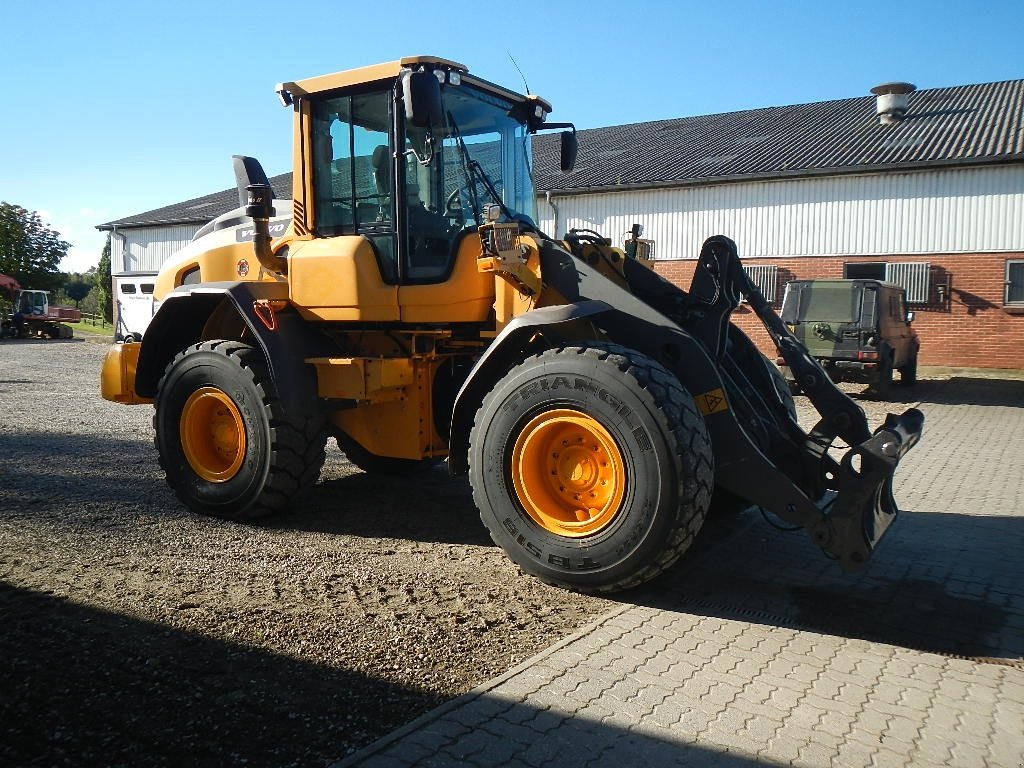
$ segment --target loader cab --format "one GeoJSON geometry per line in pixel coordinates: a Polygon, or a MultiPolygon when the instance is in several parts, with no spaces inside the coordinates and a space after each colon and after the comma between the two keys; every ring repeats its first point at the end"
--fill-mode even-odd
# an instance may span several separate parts
{"type": "MultiPolygon", "coordinates": [[[[375,320],[444,321],[485,321],[494,299],[494,277],[478,272],[475,261],[480,249],[475,234],[489,205],[499,205],[502,219],[519,221],[524,229],[533,228],[535,196],[531,172],[530,133],[538,127],[551,107],[535,97],[525,97],[472,77],[461,64],[420,57],[280,86],[296,104],[296,162],[306,173],[295,173],[296,232],[308,231],[312,241],[346,239],[349,243],[293,249],[293,277],[304,283],[302,257],[334,248],[360,262],[348,277],[360,284],[362,295],[336,296],[340,303],[367,309],[375,320]]],[[[297,301],[301,306],[326,302],[310,293],[311,302],[297,301]]],[[[319,278],[328,273],[320,258],[319,278]]]]}

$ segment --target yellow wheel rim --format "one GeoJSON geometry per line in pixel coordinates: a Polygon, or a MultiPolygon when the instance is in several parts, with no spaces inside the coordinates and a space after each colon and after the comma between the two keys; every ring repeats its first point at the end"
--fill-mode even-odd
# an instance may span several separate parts
{"type": "Polygon", "coordinates": [[[233,478],[243,463],[246,451],[246,433],[241,414],[233,401],[222,391],[213,387],[203,387],[192,393],[185,403],[180,420],[180,435],[182,448],[187,461],[198,476],[204,480],[216,483],[225,482],[233,478]]]}
{"type": "Polygon", "coordinates": [[[529,516],[544,529],[560,536],[581,537],[597,533],[610,525],[621,510],[627,480],[622,454],[609,432],[597,421],[584,413],[568,409],[558,409],[539,414],[525,426],[516,440],[512,456],[512,480],[518,499],[529,516]]]}

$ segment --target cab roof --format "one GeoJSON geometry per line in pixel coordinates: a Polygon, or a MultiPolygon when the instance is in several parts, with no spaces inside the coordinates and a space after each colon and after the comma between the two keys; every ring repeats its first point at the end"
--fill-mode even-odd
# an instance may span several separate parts
{"type": "Polygon", "coordinates": [[[420,66],[431,67],[458,72],[463,80],[506,99],[516,102],[537,102],[548,114],[551,110],[551,104],[533,95],[525,96],[488,81],[471,76],[466,65],[436,56],[420,55],[405,57],[394,61],[361,67],[334,73],[281,83],[275,88],[279,93],[283,91],[298,97],[336,90],[353,86],[398,78],[404,69],[420,66]]]}

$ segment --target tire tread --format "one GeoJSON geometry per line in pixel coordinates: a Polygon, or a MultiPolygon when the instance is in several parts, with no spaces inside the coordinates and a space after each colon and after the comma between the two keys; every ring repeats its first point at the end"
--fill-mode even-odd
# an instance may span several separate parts
{"type": "MultiPolygon", "coordinates": [[[[537,361],[568,354],[574,354],[612,365],[633,379],[637,388],[648,392],[675,445],[671,446],[677,466],[679,508],[677,520],[661,550],[648,564],[617,582],[592,589],[538,575],[541,580],[553,586],[580,591],[603,593],[619,592],[636,587],[660,575],[672,566],[691,545],[705,519],[714,483],[713,453],[702,418],[689,394],[674,375],[647,355],[617,344],[602,342],[588,342],[581,344],[560,346],[537,353],[510,370],[506,375],[511,376],[518,370],[537,361]],[[687,488],[684,480],[688,477],[694,478],[693,488],[687,488]]],[[[493,388],[484,399],[477,411],[474,422],[479,426],[483,411],[496,395],[493,388]]],[[[479,509],[486,502],[475,487],[472,494],[479,509]]],[[[492,540],[499,543],[494,531],[488,526],[492,540]]]]}
{"type": "MultiPolygon", "coordinates": [[[[188,355],[200,352],[212,352],[232,360],[253,383],[259,395],[270,429],[269,474],[259,494],[242,509],[224,516],[236,521],[251,521],[282,513],[292,507],[308,493],[318,480],[324,463],[328,424],[322,414],[296,415],[285,411],[272,385],[268,369],[261,353],[250,345],[238,341],[219,339],[195,344],[178,353],[165,369],[165,375],[180,361],[188,355]]],[[[160,464],[172,489],[181,501],[188,506],[188,500],[181,490],[180,484],[174,482],[154,437],[160,464]]],[[[158,383],[156,402],[160,401],[160,394],[165,378],[158,383]]],[[[157,417],[154,411],[153,424],[157,429],[157,417]]]]}

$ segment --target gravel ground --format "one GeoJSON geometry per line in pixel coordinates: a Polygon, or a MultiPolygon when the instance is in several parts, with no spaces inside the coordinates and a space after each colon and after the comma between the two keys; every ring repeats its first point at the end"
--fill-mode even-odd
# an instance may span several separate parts
{"type": "MultiPolygon", "coordinates": [[[[0,765],[323,765],[343,756],[438,704],[496,676],[608,610],[613,602],[558,590],[521,575],[491,542],[477,515],[466,482],[449,478],[443,467],[409,481],[366,476],[330,448],[322,477],[307,508],[259,527],[220,522],[185,512],[164,483],[151,442],[151,407],[108,404],[96,394],[104,345],[86,342],[29,341],[0,344],[0,658],[0,765]]],[[[873,425],[888,406],[865,401],[873,425]]],[[[802,421],[811,418],[805,398],[797,398],[802,421]]]]}

